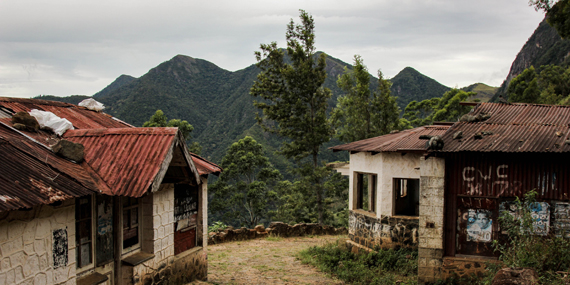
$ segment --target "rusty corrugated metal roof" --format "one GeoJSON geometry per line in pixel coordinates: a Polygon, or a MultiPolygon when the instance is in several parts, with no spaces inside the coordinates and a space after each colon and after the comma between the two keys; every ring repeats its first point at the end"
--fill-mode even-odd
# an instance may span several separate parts
{"type": "Polygon", "coordinates": [[[570,140],[570,106],[540,105],[516,103],[512,104],[488,103],[482,103],[471,111],[470,115],[487,114],[491,117],[481,122],[458,122],[443,136],[444,144],[443,152],[458,152],[465,151],[488,152],[570,152],[570,145],[565,142],[570,140]],[[454,134],[460,131],[462,132],[462,139],[453,139],[454,134]]]}
{"type": "Polygon", "coordinates": [[[0,106],[13,111],[15,113],[21,111],[29,112],[33,109],[37,109],[54,113],[56,115],[61,118],[65,118],[71,122],[75,128],[80,129],[105,128],[113,128],[134,127],[107,114],[90,110],[86,108],[71,104],[61,102],[36,99],[12,98],[0,97],[0,106]]]}
{"type": "Polygon", "coordinates": [[[195,165],[200,175],[206,175],[211,174],[218,175],[222,172],[222,168],[215,164],[193,153],[190,153],[190,154],[195,165]]]}
{"type": "Polygon", "coordinates": [[[2,163],[0,163],[0,211],[14,210],[21,208],[29,208],[41,204],[47,204],[93,193],[98,188],[89,175],[81,166],[56,155],[47,148],[32,140],[16,130],[0,122],[0,152],[2,156],[2,163]]]}
{"type": "Polygon", "coordinates": [[[450,127],[449,125],[430,125],[402,131],[372,138],[362,140],[332,147],[330,149],[337,151],[348,151],[383,152],[396,152],[400,151],[404,152],[413,151],[426,151],[426,140],[422,140],[418,138],[423,135],[435,136],[444,134],[450,127]]]}
{"type": "Polygon", "coordinates": [[[63,137],[68,140],[82,144],[85,148],[85,161],[110,189],[109,195],[117,195],[135,197],[139,197],[146,193],[165,162],[169,163],[172,158],[172,153],[178,133],[178,128],[114,128],[112,129],[94,129],[72,130],[67,131],[63,137]]]}
{"type": "MultiPolygon", "coordinates": [[[[36,99],[12,98],[0,97],[0,107],[8,108],[15,113],[19,111],[24,111],[28,112],[32,109],[38,109],[51,112],[60,117],[69,120],[76,129],[89,129],[112,128],[134,128],[134,126],[122,121],[107,114],[100,112],[91,111],[86,108],[67,103],[61,102],[36,99]]],[[[218,166],[196,155],[192,154],[192,159],[200,175],[211,174],[218,174],[223,170],[218,166]]],[[[43,143],[50,139],[44,134],[40,132],[38,133],[30,133],[29,135],[39,140],[43,143]],[[37,138],[37,136],[42,136],[42,138],[37,138]]]]}

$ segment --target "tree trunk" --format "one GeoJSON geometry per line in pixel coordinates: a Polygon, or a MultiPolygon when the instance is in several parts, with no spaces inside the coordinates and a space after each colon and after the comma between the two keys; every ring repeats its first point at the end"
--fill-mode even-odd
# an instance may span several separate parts
{"type": "Polygon", "coordinates": [[[317,154],[313,154],[313,175],[315,175],[315,184],[314,186],[317,193],[317,201],[318,223],[322,225],[323,223],[323,217],[324,213],[323,210],[322,187],[320,179],[317,179],[316,175],[318,164],[318,156],[317,154]]]}

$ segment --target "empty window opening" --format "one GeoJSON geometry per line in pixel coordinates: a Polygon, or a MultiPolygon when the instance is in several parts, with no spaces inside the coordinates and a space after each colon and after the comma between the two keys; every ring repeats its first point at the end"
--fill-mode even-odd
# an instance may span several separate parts
{"type": "Polygon", "coordinates": [[[76,236],[77,251],[76,254],[77,268],[84,267],[92,263],[92,200],[91,196],[86,196],[76,199],[76,236]]]}
{"type": "Polygon", "coordinates": [[[123,197],[123,218],[122,222],[123,226],[123,249],[129,248],[139,244],[139,226],[140,204],[140,199],[127,197],[123,197]]]}
{"type": "Polygon", "coordinates": [[[376,212],[376,197],[377,179],[377,175],[374,174],[356,173],[355,177],[356,179],[356,209],[360,209],[366,211],[372,212],[376,212]]]}
{"type": "Polygon", "coordinates": [[[394,178],[393,182],[394,186],[394,215],[415,216],[419,216],[419,179],[414,179],[394,178]]]}

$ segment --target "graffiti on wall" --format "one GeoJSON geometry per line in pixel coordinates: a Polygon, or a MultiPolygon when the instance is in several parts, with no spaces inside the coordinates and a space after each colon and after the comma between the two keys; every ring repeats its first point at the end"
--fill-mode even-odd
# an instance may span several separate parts
{"type": "Polygon", "coordinates": [[[490,210],[482,209],[467,209],[467,241],[482,242],[491,242],[492,234],[492,214],[490,210]]]}
{"type": "Polygon", "coordinates": [[[53,256],[54,268],[57,268],[67,266],[68,260],[68,241],[67,228],[63,229],[57,229],[53,231],[53,256]]]}
{"type": "Polygon", "coordinates": [[[462,171],[462,177],[467,189],[466,190],[466,195],[485,196],[493,195],[498,197],[502,195],[507,191],[515,193],[519,193],[522,188],[522,182],[518,181],[509,181],[507,171],[509,166],[505,164],[495,167],[489,166],[488,168],[482,169],[474,167],[464,167],[462,171]]]}
{"type": "MultiPolygon", "coordinates": [[[[540,235],[547,235],[549,231],[550,225],[550,205],[546,202],[533,202],[530,208],[531,212],[531,216],[533,220],[533,229],[535,234],[540,235]]],[[[514,201],[506,201],[501,203],[499,209],[501,213],[505,211],[514,217],[518,219],[520,214],[517,211],[517,207],[514,201]]]]}
{"type": "Polygon", "coordinates": [[[358,238],[368,240],[377,244],[394,243],[410,246],[417,245],[418,225],[419,219],[404,219],[389,217],[376,218],[364,215],[351,211],[349,217],[349,234],[358,238]]]}
{"type": "Polygon", "coordinates": [[[553,209],[554,207],[554,219],[552,225],[554,227],[556,235],[559,236],[570,237],[570,203],[566,202],[554,202],[553,209]]]}

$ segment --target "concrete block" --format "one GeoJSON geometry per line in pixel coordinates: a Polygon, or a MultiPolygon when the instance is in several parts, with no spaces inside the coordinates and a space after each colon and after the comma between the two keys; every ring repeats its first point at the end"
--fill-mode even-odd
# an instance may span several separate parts
{"type": "Polygon", "coordinates": [[[23,270],[22,266],[19,266],[15,267],[15,282],[18,283],[19,283],[24,280],[23,270]]]}
{"type": "Polygon", "coordinates": [[[23,267],[23,273],[25,278],[27,278],[36,274],[40,272],[39,260],[37,255],[28,256],[28,257],[23,267]]]}

